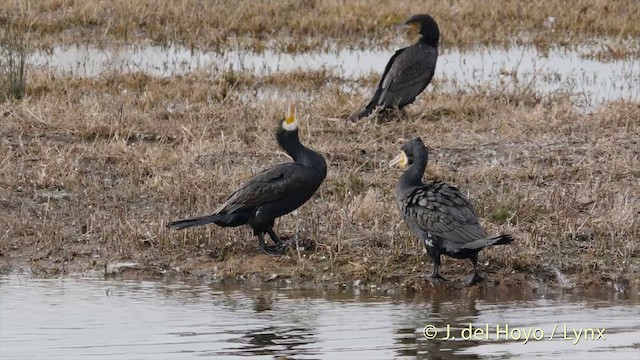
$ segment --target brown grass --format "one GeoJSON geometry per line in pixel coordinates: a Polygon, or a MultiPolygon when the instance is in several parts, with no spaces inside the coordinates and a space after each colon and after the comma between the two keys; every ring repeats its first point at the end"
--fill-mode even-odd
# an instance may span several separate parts
{"type": "Polygon", "coordinates": [[[149,41],[159,43],[180,42],[192,47],[222,49],[238,42],[256,50],[266,47],[274,47],[282,51],[302,51],[328,45],[327,41],[352,46],[386,45],[399,34],[391,26],[416,13],[431,13],[439,23],[445,46],[462,47],[485,45],[533,44],[544,47],[554,44],[571,46],[594,37],[605,37],[617,44],[640,37],[640,22],[632,20],[640,17],[640,4],[635,0],[577,0],[570,3],[558,0],[543,0],[526,4],[520,1],[512,0],[486,2],[470,0],[448,1],[421,1],[401,2],[388,0],[326,1],[313,0],[309,1],[286,0],[282,1],[223,0],[213,1],[192,0],[174,1],[143,0],[137,1],[113,0],[83,1],[49,0],[31,1],[4,1],[0,6],[0,22],[12,18],[30,28],[34,39],[45,45],[82,42],[105,44],[149,41]]]}
{"type": "MultiPolygon", "coordinates": [[[[280,80],[273,76],[261,86],[293,85],[309,90],[316,100],[300,104],[303,142],[327,156],[329,176],[315,197],[298,211],[277,221],[278,233],[299,240],[286,257],[274,258],[256,252],[257,241],[248,228],[222,229],[214,225],[180,232],[165,230],[167,221],[212,212],[232,190],[257,171],[288,159],[278,150],[273,134],[276,120],[284,112],[284,99],[253,97],[249,91],[262,82],[245,74],[233,74],[233,84],[203,73],[161,80],[143,74],[111,75],[96,79],[61,79],[49,73],[33,73],[27,98],[0,104],[0,218],[4,219],[0,239],[0,257],[6,264],[26,264],[39,273],[98,270],[119,261],[135,261],[145,274],[177,273],[220,278],[270,278],[272,274],[309,284],[350,282],[356,279],[375,284],[392,283],[421,286],[417,276],[430,270],[431,263],[398,217],[393,194],[399,171],[388,169],[387,163],[404,141],[419,134],[432,149],[426,177],[454,182],[471,197],[489,233],[513,233],[517,240],[513,245],[484,251],[481,267],[496,280],[518,283],[556,279],[558,272],[579,285],[600,284],[622,275],[637,278],[640,252],[638,223],[640,104],[628,102],[613,102],[588,115],[578,112],[567,97],[527,98],[527,91],[447,94],[430,92],[409,108],[409,118],[380,124],[370,120],[353,123],[341,121],[359,105],[333,84],[321,85],[315,75],[283,74],[280,80]]],[[[445,259],[444,275],[457,280],[470,271],[469,263],[445,259]]]]}

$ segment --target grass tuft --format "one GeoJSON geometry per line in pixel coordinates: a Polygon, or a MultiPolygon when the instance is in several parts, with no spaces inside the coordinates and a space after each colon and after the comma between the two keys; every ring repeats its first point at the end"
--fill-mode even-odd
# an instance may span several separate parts
{"type": "Polygon", "coordinates": [[[25,94],[26,88],[26,70],[25,65],[28,51],[27,50],[26,37],[25,30],[11,20],[0,29],[0,101],[5,101],[9,99],[22,99],[25,94]]]}

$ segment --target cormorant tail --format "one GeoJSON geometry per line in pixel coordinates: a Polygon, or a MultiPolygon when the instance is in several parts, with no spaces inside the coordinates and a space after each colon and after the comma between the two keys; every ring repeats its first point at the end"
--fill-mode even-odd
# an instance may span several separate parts
{"type": "Polygon", "coordinates": [[[166,225],[168,228],[172,228],[180,230],[186,228],[209,224],[210,223],[214,223],[219,226],[224,227],[234,227],[247,224],[249,217],[249,213],[245,212],[238,212],[240,213],[224,214],[215,214],[207,216],[199,217],[172,222],[166,225]]]}
{"type": "Polygon", "coordinates": [[[217,215],[212,215],[194,218],[176,221],[169,223],[166,225],[168,228],[172,228],[180,230],[183,229],[207,224],[218,221],[220,216],[216,214],[217,215]]]}
{"type": "Polygon", "coordinates": [[[485,247],[492,246],[507,244],[511,243],[514,240],[511,235],[498,235],[498,236],[487,238],[476,240],[472,242],[465,244],[464,248],[476,250],[474,249],[480,249],[485,247]]]}

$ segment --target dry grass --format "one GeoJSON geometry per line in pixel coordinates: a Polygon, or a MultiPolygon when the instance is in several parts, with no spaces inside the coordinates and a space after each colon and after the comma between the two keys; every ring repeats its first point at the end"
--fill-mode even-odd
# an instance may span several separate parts
{"type": "Polygon", "coordinates": [[[587,51],[582,51],[581,57],[587,59],[594,59],[603,62],[624,59],[640,59],[640,46],[630,43],[621,43],[619,44],[600,44],[600,47],[587,51]]]}
{"type": "Polygon", "coordinates": [[[612,40],[613,45],[640,37],[640,22],[632,20],[640,17],[640,4],[635,0],[577,0],[570,3],[558,0],[543,0],[526,4],[515,0],[482,2],[470,0],[448,1],[422,1],[400,2],[388,0],[326,1],[312,0],[308,1],[286,0],[256,2],[251,0],[227,1],[210,1],[194,0],[172,1],[144,0],[136,1],[114,0],[83,1],[51,0],[29,1],[19,0],[0,3],[0,21],[12,18],[30,28],[34,38],[44,45],[54,45],[61,42],[74,43],[81,41],[104,44],[137,42],[150,40],[157,43],[180,42],[198,48],[224,49],[238,42],[257,50],[269,46],[284,51],[302,51],[332,42],[352,46],[384,45],[392,41],[398,34],[390,27],[412,14],[425,12],[433,15],[440,24],[445,46],[463,47],[477,45],[507,45],[515,42],[546,47],[551,44],[574,45],[594,37],[605,37],[612,40]]]}
{"type": "MultiPolygon", "coordinates": [[[[273,76],[263,87],[295,82],[295,87],[309,89],[316,100],[301,104],[302,141],[327,156],[329,176],[315,197],[296,213],[278,220],[276,232],[298,240],[287,257],[273,258],[256,252],[257,241],[248,228],[224,229],[212,226],[177,232],[164,229],[164,223],[178,218],[209,213],[221,203],[229,192],[258,170],[288,159],[278,150],[273,134],[276,119],[283,114],[284,100],[251,97],[246,91],[257,86],[245,73],[226,78],[200,74],[159,80],[142,74],[108,76],[96,79],[61,79],[49,73],[33,73],[28,97],[0,105],[0,217],[4,220],[0,237],[0,258],[11,264],[25,262],[41,273],[98,269],[125,259],[137,262],[147,273],[184,273],[222,278],[269,278],[273,273],[305,283],[361,281],[378,284],[389,282],[420,287],[417,277],[432,267],[410,232],[400,223],[392,193],[400,173],[386,166],[404,141],[419,134],[432,149],[427,178],[450,180],[470,195],[489,233],[513,233],[517,240],[513,245],[484,251],[482,265],[493,279],[514,282],[555,279],[558,272],[580,285],[603,283],[621,275],[637,278],[640,254],[638,221],[640,104],[627,102],[610,103],[589,116],[576,111],[567,97],[526,100],[527,92],[458,94],[427,93],[409,108],[409,118],[381,124],[368,120],[353,124],[342,120],[358,106],[335,85],[319,83],[316,75],[283,74],[284,82],[273,76]]],[[[469,263],[445,259],[443,274],[457,280],[470,271],[469,263]]]]}

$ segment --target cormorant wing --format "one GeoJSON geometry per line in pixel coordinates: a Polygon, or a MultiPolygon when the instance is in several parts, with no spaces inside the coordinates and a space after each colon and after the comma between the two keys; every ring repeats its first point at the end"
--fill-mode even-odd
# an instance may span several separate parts
{"type": "Polygon", "coordinates": [[[271,168],[267,169],[251,178],[237,190],[227,198],[227,200],[216,210],[215,214],[222,213],[228,214],[256,207],[265,204],[281,200],[299,191],[306,191],[309,183],[319,176],[314,170],[297,163],[291,162],[277,165],[271,168]]]}
{"type": "Polygon", "coordinates": [[[378,98],[377,105],[385,107],[403,106],[414,101],[415,97],[421,93],[431,81],[434,75],[437,58],[437,49],[427,45],[421,44],[418,44],[405,48],[402,54],[396,54],[397,57],[386,73],[382,80],[379,89],[380,93],[378,98]]]}
{"type": "Polygon", "coordinates": [[[480,225],[475,211],[470,202],[454,186],[440,182],[418,187],[413,190],[406,200],[406,216],[410,216],[417,226],[437,238],[461,245],[486,237],[486,234],[480,225]]]}
{"type": "Polygon", "coordinates": [[[387,80],[386,80],[390,70],[395,61],[398,57],[406,48],[403,48],[396,51],[387,64],[384,71],[382,76],[379,82],[375,93],[367,108],[371,107],[372,109],[376,107],[379,103],[380,98],[384,90],[383,85],[387,80]]]}

